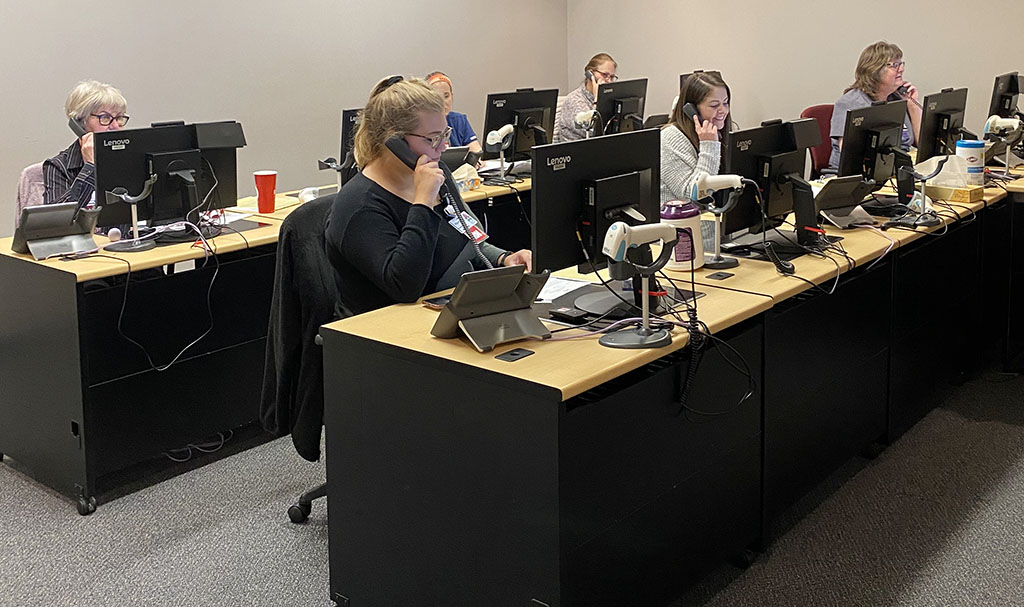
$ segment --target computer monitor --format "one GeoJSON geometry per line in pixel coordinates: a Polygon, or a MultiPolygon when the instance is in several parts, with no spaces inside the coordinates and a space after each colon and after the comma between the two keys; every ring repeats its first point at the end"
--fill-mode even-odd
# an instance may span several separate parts
{"type": "Polygon", "coordinates": [[[579,265],[582,272],[593,271],[585,259],[590,258],[596,268],[606,267],[600,253],[607,228],[616,221],[622,220],[632,225],[660,221],[660,136],[658,130],[652,129],[536,147],[532,173],[532,246],[534,271],[557,270],[579,265]],[[626,214],[627,209],[639,212],[644,218],[639,220],[626,214]]]}
{"type": "Polygon", "coordinates": [[[847,115],[842,144],[838,172],[838,176],[862,175],[865,180],[873,180],[878,188],[884,185],[896,172],[900,166],[909,166],[911,162],[909,154],[900,147],[903,128],[907,110],[907,102],[903,100],[888,102],[877,102],[867,107],[849,111],[847,115]]]}
{"type": "MultiPolygon", "coordinates": [[[[608,227],[617,220],[632,225],[660,222],[660,135],[657,129],[644,130],[536,147],[532,168],[532,220],[531,224],[533,271],[558,270],[577,265],[580,272],[589,273],[605,267],[609,264],[601,251],[608,227]]],[[[622,303],[612,293],[600,293],[587,305],[577,300],[577,307],[596,314],[603,314],[622,303]]],[[[612,278],[622,280],[631,277],[622,266],[613,269],[612,278]]]]}
{"type": "Polygon", "coordinates": [[[696,73],[705,73],[716,77],[722,79],[720,71],[716,70],[695,70],[694,72],[681,74],[679,80],[679,88],[681,89],[686,80],[692,75],[696,73]]]}
{"type": "Polygon", "coordinates": [[[734,132],[725,146],[723,174],[739,175],[757,183],[764,209],[763,213],[752,188],[746,188],[733,208],[722,217],[722,234],[730,235],[745,229],[758,236],[743,243],[755,247],[763,239],[775,241],[777,247],[793,247],[793,243],[810,244],[817,239],[816,234],[803,228],[816,226],[817,222],[813,193],[810,184],[803,178],[806,161],[806,151],[821,143],[821,135],[815,120],[810,118],[784,122],[780,120],[765,121],[761,126],[734,132]],[[763,234],[766,230],[777,227],[792,211],[796,216],[796,233],[786,232],[769,235],[763,234]]]}
{"type": "Polygon", "coordinates": [[[98,132],[94,134],[96,199],[102,209],[97,224],[101,227],[131,224],[131,207],[114,195],[106,195],[120,189],[130,196],[138,196],[150,190],[136,205],[139,219],[149,221],[150,225],[162,225],[185,219],[198,225],[200,212],[237,205],[236,150],[246,144],[241,125],[233,121],[191,124],[177,123],[156,124],[149,128],[98,132]]]}
{"type": "Polygon", "coordinates": [[[362,108],[342,110],[340,126],[340,145],[338,171],[338,187],[341,187],[359,171],[355,161],[353,151],[353,145],[357,124],[358,115],[362,108]]]}
{"type": "Polygon", "coordinates": [[[1016,116],[1018,112],[1018,100],[1021,90],[1024,86],[1024,79],[1016,71],[997,76],[995,80],[988,113],[986,118],[995,115],[1005,118],[1011,118],[1016,116]]]}
{"type": "Polygon", "coordinates": [[[918,142],[916,162],[920,163],[936,155],[956,154],[955,143],[964,137],[974,139],[975,135],[964,128],[964,119],[968,90],[964,88],[957,89],[947,88],[938,93],[925,96],[922,105],[923,109],[918,142]]]}
{"type": "Polygon", "coordinates": [[[596,100],[596,108],[603,122],[605,135],[644,129],[643,122],[645,101],[647,86],[647,78],[625,80],[599,85],[596,100]]]}
{"type": "MultiPolygon", "coordinates": [[[[484,128],[481,139],[485,141],[488,133],[499,130],[506,125],[512,125],[511,143],[504,153],[506,161],[530,160],[530,151],[533,146],[546,144],[552,140],[554,129],[554,122],[558,93],[557,89],[534,90],[524,89],[513,92],[488,94],[486,103],[484,128]]],[[[485,144],[483,159],[494,159],[499,157],[499,150],[485,144]]]]}
{"type": "Polygon", "coordinates": [[[356,129],[358,115],[362,108],[349,109],[342,110],[340,126],[340,146],[339,159],[344,160],[348,154],[352,153],[354,137],[356,129]]]}

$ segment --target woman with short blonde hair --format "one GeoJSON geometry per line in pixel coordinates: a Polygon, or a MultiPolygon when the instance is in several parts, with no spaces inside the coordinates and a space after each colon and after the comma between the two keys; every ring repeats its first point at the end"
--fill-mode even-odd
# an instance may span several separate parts
{"type": "Polygon", "coordinates": [[[69,93],[65,103],[65,113],[69,119],[84,120],[94,113],[98,113],[101,108],[112,109],[122,113],[126,111],[127,103],[120,90],[109,84],[102,83],[95,80],[87,80],[78,83],[69,93]]]}
{"type": "Polygon", "coordinates": [[[922,112],[918,99],[918,91],[911,83],[904,80],[903,76],[906,63],[903,58],[903,53],[899,46],[885,41],[879,41],[868,46],[862,51],[855,69],[854,82],[844,90],[844,94],[837,100],[834,106],[830,130],[832,149],[829,168],[838,168],[848,111],[870,106],[873,102],[909,100],[907,114],[900,146],[906,149],[915,144],[919,135],[922,112]]]}
{"type": "Polygon", "coordinates": [[[55,156],[45,161],[43,165],[44,181],[44,204],[76,202],[81,206],[88,206],[94,202],[95,174],[93,147],[93,133],[124,128],[130,118],[126,115],[127,103],[121,92],[111,85],[92,80],[78,82],[69,93],[64,105],[64,110],[72,129],[78,137],[75,142],[55,156]]]}
{"type": "Polygon", "coordinates": [[[455,286],[464,272],[484,267],[469,237],[476,236],[480,251],[492,266],[531,265],[532,257],[528,249],[513,253],[484,242],[480,223],[467,210],[462,216],[470,226],[470,236],[463,235],[457,209],[439,203],[439,191],[447,176],[437,163],[447,146],[452,129],[445,122],[443,97],[423,80],[393,76],[377,83],[358,119],[354,141],[354,154],[361,171],[349,180],[335,198],[326,228],[327,254],[333,266],[341,311],[350,316],[400,302],[412,302],[424,295],[455,286]],[[414,169],[388,148],[388,141],[394,139],[391,145],[406,149],[416,160],[414,169]]]}

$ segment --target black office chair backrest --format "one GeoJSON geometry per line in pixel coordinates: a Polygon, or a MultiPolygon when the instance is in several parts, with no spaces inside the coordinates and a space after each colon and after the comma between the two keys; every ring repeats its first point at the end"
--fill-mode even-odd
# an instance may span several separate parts
{"type": "Polygon", "coordinates": [[[291,433],[297,452],[310,462],[319,459],[323,404],[322,349],[314,343],[319,327],[334,319],[338,291],[335,283],[333,269],[326,254],[325,229],[335,196],[331,194],[300,205],[283,222],[279,240],[274,289],[267,340],[263,391],[261,401],[261,419],[265,429],[278,436],[291,433]]]}

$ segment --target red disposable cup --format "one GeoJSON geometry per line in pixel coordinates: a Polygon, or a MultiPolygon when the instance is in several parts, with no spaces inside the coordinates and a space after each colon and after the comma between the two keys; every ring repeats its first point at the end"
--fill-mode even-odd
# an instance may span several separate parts
{"type": "Polygon", "coordinates": [[[254,172],[254,178],[257,191],[257,195],[258,209],[260,213],[272,213],[275,209],[275,195],[277,171],[268,170],[254,172]]]}

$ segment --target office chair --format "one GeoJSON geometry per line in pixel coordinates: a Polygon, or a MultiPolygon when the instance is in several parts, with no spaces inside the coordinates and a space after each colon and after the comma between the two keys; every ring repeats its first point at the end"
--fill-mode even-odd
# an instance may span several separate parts
{"type": "Polygon", "coordinates": [[[819,177],[823,169],[828,168],[832,147],[830,133],[832,116],[834,108],[833,104],[822,104],[808,107],[800,113],[800,118],[814,118],[817,122],[821,135],[821,144],[811,149],[812,163],[812,173],[811,177],[815,179],[819,177]]]}
{"type": "Polygon", "coordinates": [[[660,127],[668,123],[670,119],[669,114],[653,114],[646,118],[643,124],[643,129],[660,127]]]}
{"type": "Polygon", "coordinates": [[[39,162],[23,169],[19,177],[16,205],[15,227],[18,227],[21,217],[21,212],[24,207],[42,205],[44,201],[44,197],[45,185],[43,171],[43,163],[39,162]]]}
{"type": "MultiPolygon", "coordinates": [[[[338,295],[332,267],[327,257],[325,238],[326,223],[335,195],[328,195],[300,205],[284,221],[281,227],[267,340],[264,379],[260,410],[262,426],[277,437],[290,433],[297,453],[305,459],[313,462],[320,460],[320,441],[323,418],[323,356],[318,334],[319,327],[336,318],[335,304],[338,295]]],[[[293,523],[302,523],[310,515],[313,500],[326,495],[326,482],[305,492],[287,511],[293,523]]]]}

